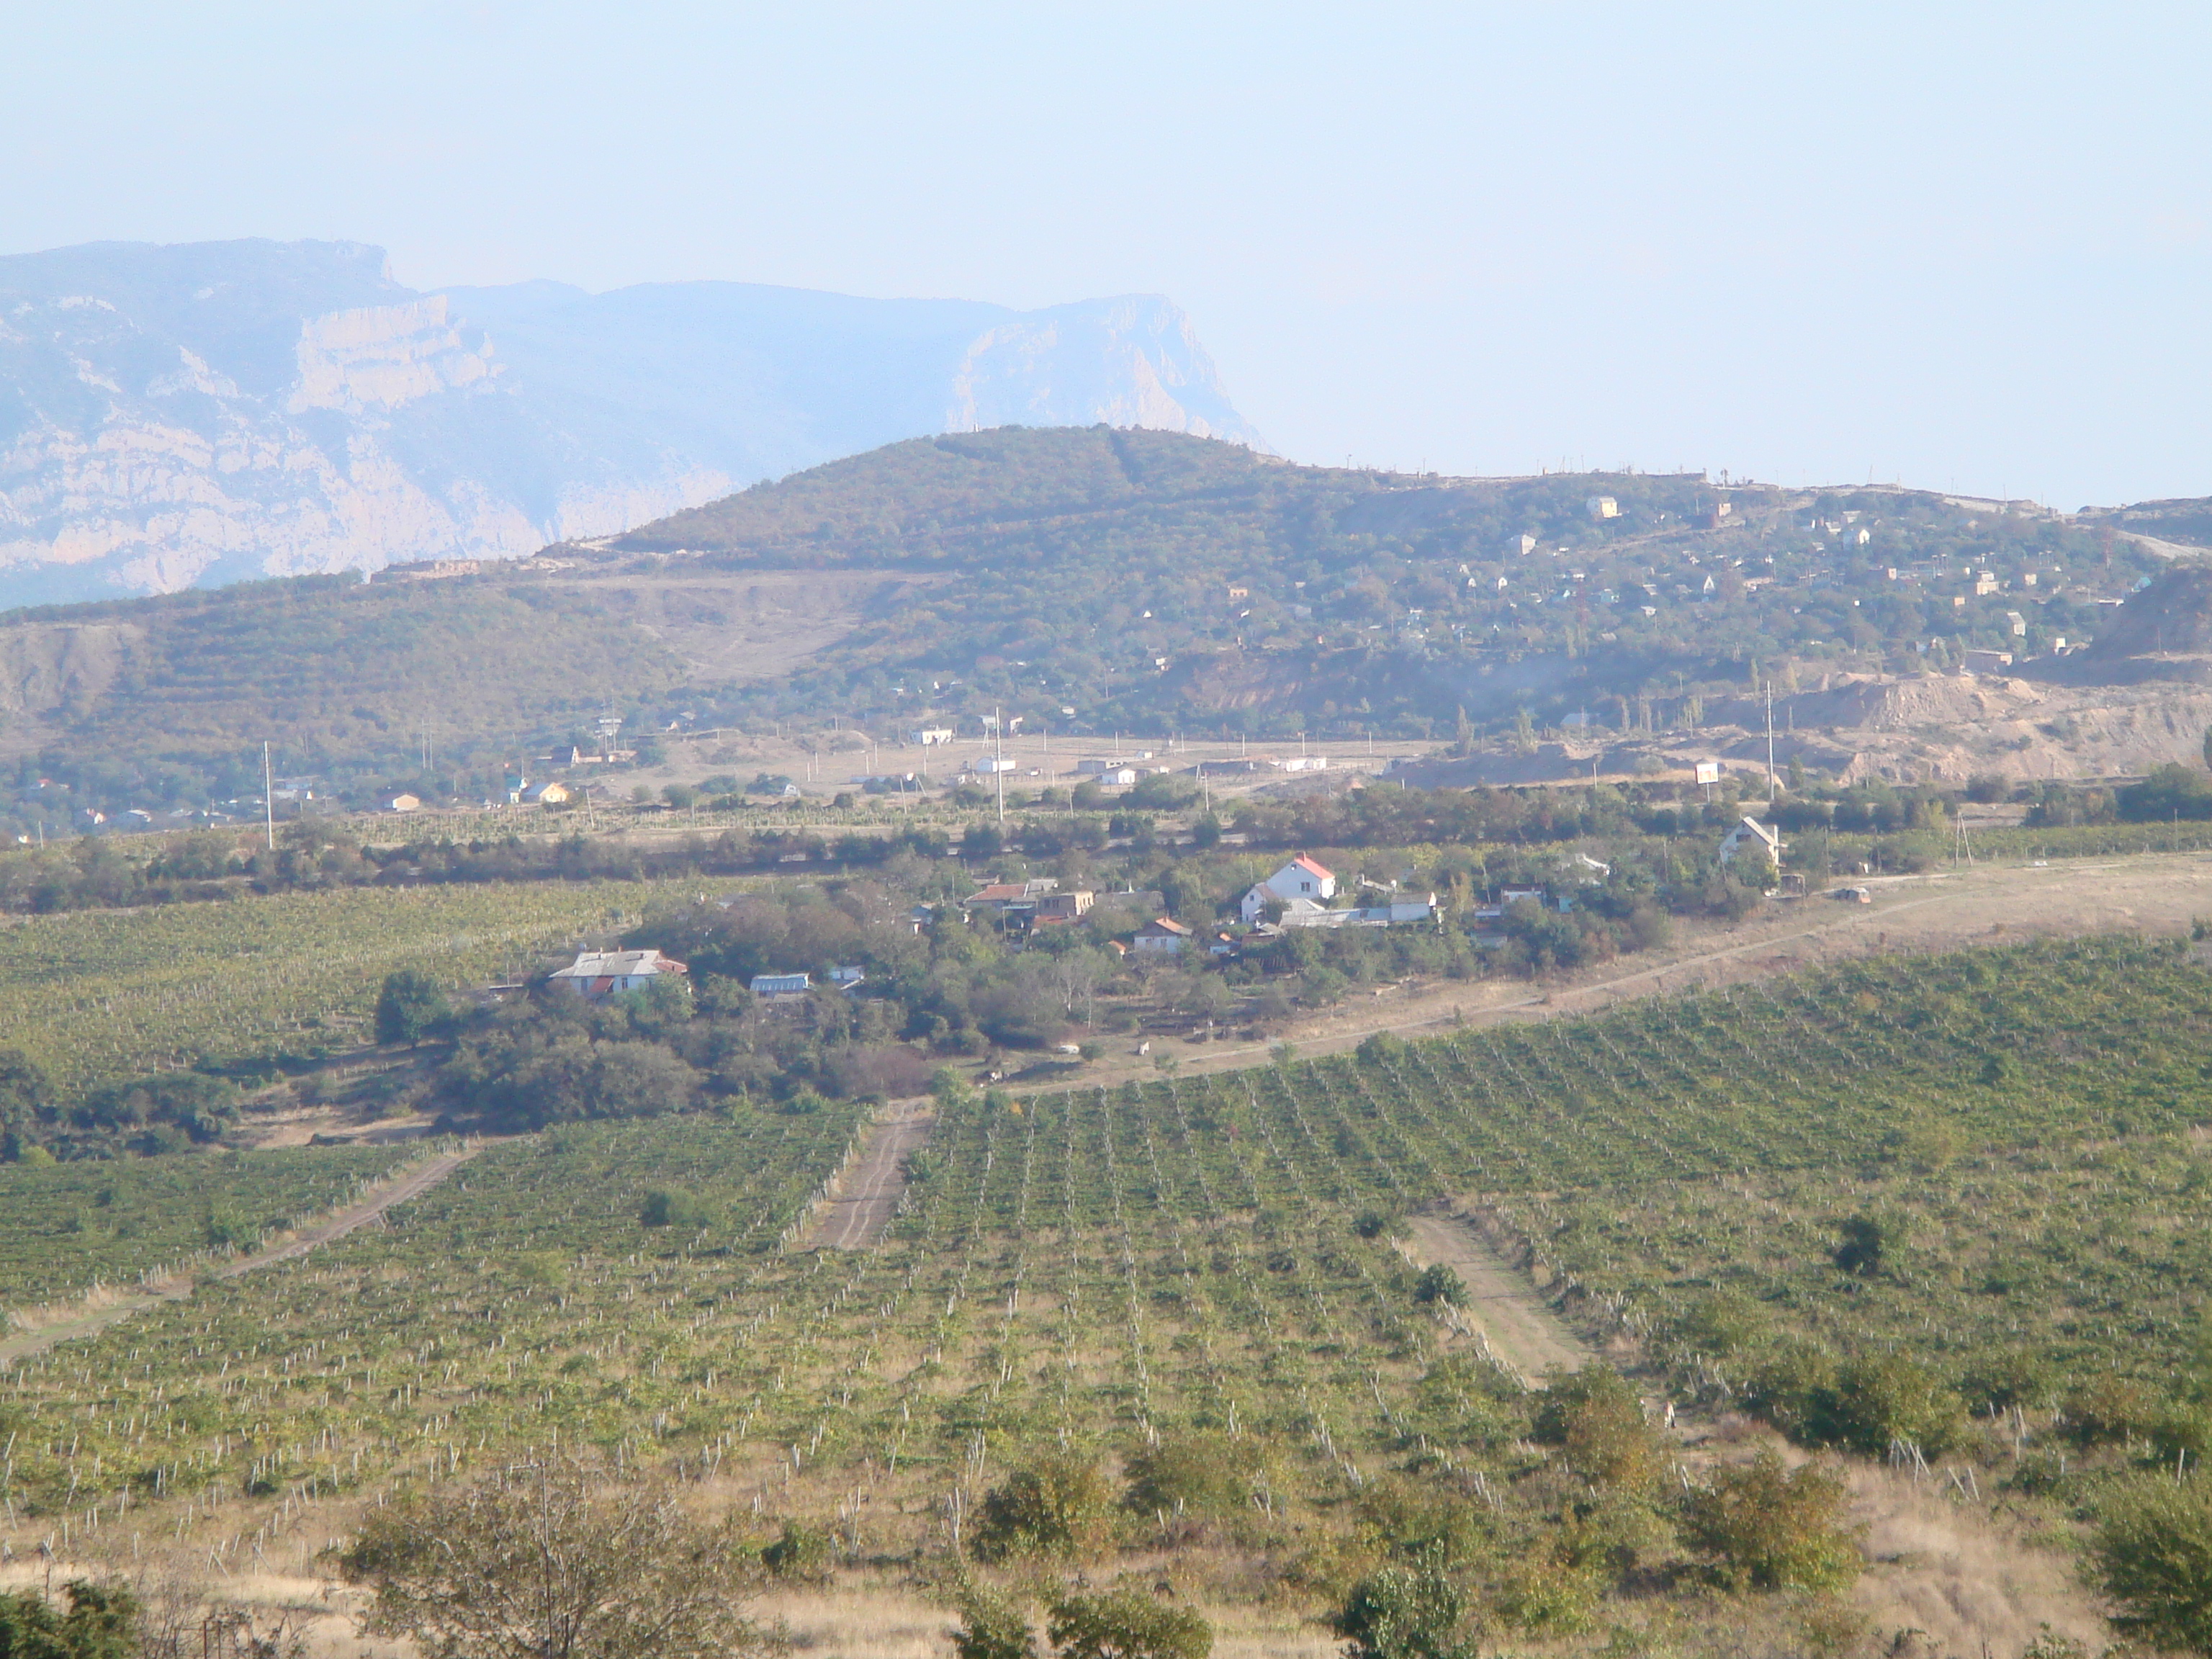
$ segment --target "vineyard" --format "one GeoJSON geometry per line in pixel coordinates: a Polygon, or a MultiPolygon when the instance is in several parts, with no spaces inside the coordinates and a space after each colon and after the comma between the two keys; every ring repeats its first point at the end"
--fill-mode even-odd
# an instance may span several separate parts
{"type": "MultiPolygon", "coordinates": [[[[1650,1389],[1725,1407],[1779,1355],[1905,1358],[1988,1420],[2002,1407],[2013,1452],[2051,1433],[2052,1404],[2112,1371],[2160,1389],[2197,1352],[2197,1314],[2212,1291],[2212,1243],[2196,1218],[2212,1168],[2198,1133],[2212,1112],[2212,978],[2176,945],[2118,939],[1881,961],[1608,1014],[1114,1091],[947,1099],[890,1234],[868,1252],[797,1250],[792,1229],[855,1139],[857,1108],[580,1125],[489,1148],[450,1184],[307,1260],[203,1291],[10,1375],[4,1537],[17,1553],[71,1535],[185,1547],[232,1571],[251,1557],[299,1567],[343,1527],[348,1497],[534,1448],[594,1446],[616,1461],[672,1467],[772,1530],[787,1516],[817,1521],[843,1559],[945,1560],[975,1541],[989,1493],[1022,1459],[1072,1450],[1132,1472],[1124,1542],[1170,1546],[1206,1522],[1266,1567],[1236,1593],[1333,1594],[1343,1559],[1413,1540],[1444,1504],[1480,1538],[1499,1605],[1539,1629],[1553,1568],[1596,1594],[1570,1473],[1530,1440],[1534,1401],[1391,1245],[1392,1218],[1446,1199],[1480,1213],[1594,1338],[1640,1337],[1650,1389]],[[1851,1220],[1872,1217],[1888,1243],[1878,1273],[1838,1265],[1851,1220]],[[1170,1480],[1175,1449],[1233,1443],[1204,1475],[1170,1480]]],[[[1956,1437],[1956,1455],[1999,1460],[1995,1432],[1956,1437]]]]}
{"type": "Polygon", "coordinates": [[[0,967],[0,1047],[18,1047],[64,1088],[214,1059],[228,1063],[285,1054],[312,1055],[360,1040],[380,980],[397,967],[417,967],[454,987],[482,982],[581,935],[606,932],[659,896],[658,886],[535,883],[449,888],[358,889],[33,918],[8,924],[9,951],[0,967]]]}
{"type": "Polygon", "coordinates": [[[248,1247],[266,1235],[288,1231],[297,1222],[341,1206],[418,1150],[396,1146],[280,1150],[112,1162],[0,1165],[0,1310],[25,1308],[178,1267],[210,1253],[248,1247]]]}

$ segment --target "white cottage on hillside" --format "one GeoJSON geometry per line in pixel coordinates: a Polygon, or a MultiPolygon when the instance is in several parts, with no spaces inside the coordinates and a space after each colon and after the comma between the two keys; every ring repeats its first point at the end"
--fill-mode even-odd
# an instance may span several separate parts
{"type": "Polygon", "coordinates": [[[1301,854],[1262,882],[1254,885],[1240,902],[1240,915],[1248,926],[1257,921],[1268,904],[1287,905],[1293,900],[1303,899],[1319,906],[1335,896],[1338,885],[1334,873],[1308,856],[1301,854]]]}
{"type": "Polygon", "coordinates": [[[1778,868],[1784,846],[1777,829],[1762,823],[1747,815],[1723,837],[1718,854],[1721,864],[1727,865],[1741,848],[1754,843],[1763,847],[1778,868]]]}

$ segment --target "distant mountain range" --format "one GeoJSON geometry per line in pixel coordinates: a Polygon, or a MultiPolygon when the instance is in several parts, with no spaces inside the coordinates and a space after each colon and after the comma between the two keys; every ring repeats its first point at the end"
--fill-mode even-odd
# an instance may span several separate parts
{"type": "Polygon", "coordinates": [[[354,243],[242,241],[167,246],[105,243],[0,258],[0,608],[454,557],[520,557],[550,543],[603,537],[823,461],[916,435],[1012,425],[1143,427],[1260,444],[1226,397],[1184,313],[1157,295],[1097,299],[1026,313],[973,301],[874,300],[732,283],[648,284],[596,295],[551,281],[421,293],[391,280],[382,250],[354,243]]]}

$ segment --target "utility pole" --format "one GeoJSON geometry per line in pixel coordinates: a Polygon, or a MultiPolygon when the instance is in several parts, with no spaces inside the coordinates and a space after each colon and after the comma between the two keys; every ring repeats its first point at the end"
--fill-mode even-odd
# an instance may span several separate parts
{"type": "Polygon", "coordinates": [[[1003,828],[1005,818],[1004,763],[1004,726],[1002,709],[994,705],[994,778],[997,787],[997,818],[999,825],[1003,828]]]}
{"type": "Polygon", "coordinates": [[[264,740],[264,812],[268,850],[274,851],[273,809],[273,781],[270,744],[264,740]]]}
{"type": "Polygon", "coordinates": [[[1768,803],[1771,805],[1776,795],[1776,778],[1771,681],[1766,687],[1766,732],[1768,772],[1768,803]]]}

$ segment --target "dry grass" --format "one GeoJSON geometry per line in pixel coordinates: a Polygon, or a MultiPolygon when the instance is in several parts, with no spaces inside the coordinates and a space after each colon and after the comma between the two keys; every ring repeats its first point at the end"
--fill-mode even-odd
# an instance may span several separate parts
{"type": "MultiPolygon", "coordinates": [[[[784,1622],[796,1653],[837,1656],[837,1659],[944,1659],[954,1620],[943,1608],[911,1591],[889,1585],[848,1584],[814,1593],[779,1595],[762,1605],[763,1615],[784,1622]]],[[[1300,1622],[1291,1615],[1253,1608],[1205,1607],[1200,1608],[1215,1626],[1215,1659],[1335,1659],[1342,1645],[1317,1626],[1300,1622]]]]}
{"type": "Polygon", "coordinates": [[[1865,1542],[1870,1566],[1853,1595],[1884,1650],[1899,1632],[1922,1632],[1920,1651],[2014,1654],[2034,1638],[2041,1624],[2083,1643],[2094,1654],[2110,1643],[2111,1632],[2066,1556],[2030,1541],[2021,1526],[1999,1513],[1946,1498],[1950,1488],[1863,1464],[1850,1471],[1854,1516],[1869,1528],[1865,1542]]]}

